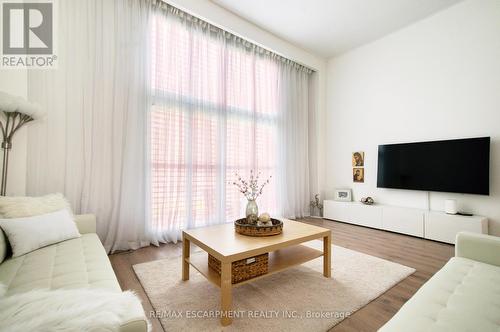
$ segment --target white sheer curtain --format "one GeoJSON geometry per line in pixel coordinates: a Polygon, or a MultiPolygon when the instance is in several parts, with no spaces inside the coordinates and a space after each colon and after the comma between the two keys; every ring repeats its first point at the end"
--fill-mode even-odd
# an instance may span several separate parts
{"type": "Polygon", "coordinates": [[[241,217],[245,202],[241,194],[227,182],[235,181],[235,171],[247,177],[251,169],[262,172],[261,178],[273,176],[270,184],[258,200],[259,210],[289,217],[302,217],[309,212],[308,132],[308,104],[309,70],[273,54],[165,4],[155,12],[152,49],[152,86],[154,105],[151,112],[152,220],[153,231],[161,242],[179,240],[182,229],[230,221],[241,217]]]}
{"type": "Polygon", "coordinates": [[[27,192],[33,196],[58,191],[67,195],[76,213],[87,212],[97,214],[99,235],[108,251],[133,249],[153,243],[177,241],[183,229],[235,220],[241,216],[246,202],[240,193],[228,183],[234,180],[234,171],[247,177],[251,169],[262,172],[261,177],[274,176],[258,202],[260,211],[290,217],[300,217],[307,214],[309,200],[307,135],[309,70],[186,14],[158,0],[65,0],[59,2],[58,54],[60,67],[56,70],[30,71],[28,81],[29,99],[41,103],[48,114],[44,121],[38,122],[29,129],[27,192]]]}
{"type": "Polygon", "coordinates": [[[278,135],[278,165],[277,170],[278,180],[278,195],[279,212],[286,217],[297,218],[311,215],[310,211],[309,162],[308,142],[309,96],[309,73],[298,69],[286,63],[279,63],[278,92],[278,99],[280,118],[277,129],[278,135]]]}
{"type": "Polygon", "coordinates": [[[59,0],[58,52],[59,69],[29,72],[28,85],[29,99],[40,103],[47,112],[46,118],[29,129],[27,191],[31,196],[54,192],[62,192],[67,196],[76,212],[88,212],[97,214],[98,233],[108,251],[135,248],[150,244],[150,237],[147,232],[149,206],[146,200],[147,196],[149,164],[146,159],[147,133],[147,112],[149,108],[150,60],[149,46],[151,5],[145,1],[127,0],[59,0]]]}

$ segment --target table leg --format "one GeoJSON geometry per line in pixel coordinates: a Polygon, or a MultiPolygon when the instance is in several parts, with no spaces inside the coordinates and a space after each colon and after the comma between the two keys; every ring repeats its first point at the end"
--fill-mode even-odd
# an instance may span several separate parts
{"type": "Polygon", "coordinates": [[[231,266],[232,266],[231,262],[222,262],[221,265],[221,312],[222,310],[221,324],[224,326],[230,325],[232,323],[232,319],[233,318],[229,317],[232,305],[232,287],[231,270],[231,266]]]}
{"type": "Polygon", "coordinates": [[[330,235],[323,237],[323,273],[325,277],[330,278],[331,276],[331,235],[330,235]]]}
{"type": "Polygon", "coordinates": [[[182,261],[182,280],[185,281],[189,280],[189,271],[190,265],[187,261],[190,257],[190,242],[183,234],[183,240],[182,261]]]}

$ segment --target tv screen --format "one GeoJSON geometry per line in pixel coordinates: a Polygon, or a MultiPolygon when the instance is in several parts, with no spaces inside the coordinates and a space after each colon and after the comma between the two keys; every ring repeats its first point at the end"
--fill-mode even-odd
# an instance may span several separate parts
{"type": "Polygon", "coordinates": [[[378,150],[378,162],[377,187],[403,189],[463,193],[489,195],[489,179],[490,137],[480,137],[482,138],[460,139],[412,143],[379,145],[378,150]]]}

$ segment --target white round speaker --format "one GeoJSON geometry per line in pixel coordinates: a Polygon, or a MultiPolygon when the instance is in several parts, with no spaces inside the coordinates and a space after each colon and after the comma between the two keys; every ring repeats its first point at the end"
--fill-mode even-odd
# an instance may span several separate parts
{"type": "Polygon", "coordinates": [[[446,200],[445,201],[445,213],[450,214],[457,214],[457,203],[455,199],[448,199],[446,200]]]}

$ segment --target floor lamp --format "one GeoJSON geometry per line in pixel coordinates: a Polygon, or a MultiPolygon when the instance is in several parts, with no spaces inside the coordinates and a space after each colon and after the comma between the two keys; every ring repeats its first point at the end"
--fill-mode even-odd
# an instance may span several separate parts
{"type": "Polygon", "coordinates": [[[1,146],[3,152],[2,175],[1,180],[0,195],[5,197],[6,193],[9,156],[9,153],[12,147],[12,139],[15,133],[24,125],[40,117],[41,115],[41,108],[36,104],[30,103],[23,98],[11,95],[0,91],[0,111],[2,116],[0,120],[0,127],[3,140],[1,146]]]}

